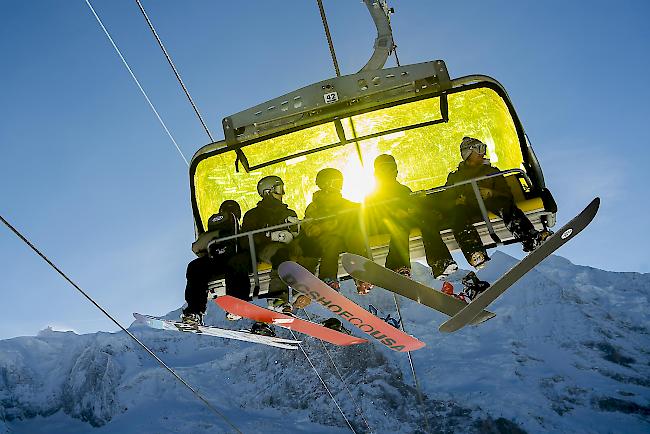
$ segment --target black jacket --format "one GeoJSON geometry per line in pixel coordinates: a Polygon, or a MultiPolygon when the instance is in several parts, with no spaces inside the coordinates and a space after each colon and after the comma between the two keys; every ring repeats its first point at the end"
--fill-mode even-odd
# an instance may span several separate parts
{"type": "MultiPolygon", "coordinates": [[[[251,209],[245,213],[242,223],[241,231],[245,232],[286,223],[288,217],[297,217],[297,213],[282,202],[267,194],[262,200],[257,203],[256,207],[251,209]]],[[[258,252],[272,241],[264,232],[254,235],[255,248],[258,252]]],[[[241,241],[247,244],[248,240],[245,238],[241,241]]]]}
{"type": "Polygon", "coordinates": [[[367,228],[370,233],[375,233],[386,232],[389,228],[382,226],[389,220],[393,220],[392,224],[399,223],[407,225],[417,216],[421,205],[416,197],[412,196],[412,190],[408,187],[395,180],[388,181],[378,181],[376,189],[367,196],[365,200],[365,211],[367,228]]]}
{"type": "MultiPolygon", "coordinates": [[[[460,182],[497,173],[501,170],[488,164],[484,164],[474,167],[469,166],[463,160],[459,165],[457,170],[449,174],[445,185],[449,186],[460,182]]],[[[478,187],[492,190],[493,195],[512,197],[512,193],[503,176],[496,176],[478,182],[478,187]]],[[[472,187],[469,183],[464,185],[447,191],[451,198],[455,198],[461,195],[471,198],[475,197],[472,187]]]]}
{"type": "Polygon", "coordinates": [[[355,221],[358,225],[358,213],[360,208],[360,204],[343,198],[340,192],[333,192],[318,190],[313,195],[313,200],[305,210],[305,219],[319,219],[325,217],[332,217],[331,219],[327,219],[310,222],[306,222],[302,225],[303,229],[308,236],[312,237],[327,233],[337,232],[343,234],[350,230],[355,221]]]}

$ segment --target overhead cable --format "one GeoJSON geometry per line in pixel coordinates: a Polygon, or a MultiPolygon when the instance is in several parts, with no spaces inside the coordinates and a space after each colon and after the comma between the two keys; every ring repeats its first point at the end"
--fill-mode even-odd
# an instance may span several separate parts
{"type": "Polygon", "coordinates": [[[317,0],[321,18],[324,28],[330,52],[334,66],[337,78],[341,76],[341,75],[338,63],[335,52],[333,43],[328,24],[322,0],[317,0]]]}
{"type": "MultiPolygon", "coordinates": [[[[426,407],[423,396],[414,365],[412,357],[411,351],[407,351],[407,354],[414,381],[419,402],[421,406],[426,432],[430,432],[430,429],[428,419],[426,412],[426,407]]],[[[401,312],[400,305],[396,294],[393,295],[401,330],[406,333],[404,322],[401,312]]]]}
{"type": "Polygon", "coordinates": [[[207,134],[211,142],[215,141],[196,105],[184,83],[180,76],[180,75],[171,58],[161,40],[146,12],[140,0],[135,0],[148,25],[165,56],[177,79],[194,110],[199,120],[207,134]]]}
{"type": "MultiPolygon", "coordinates": [[[[303,344],[298,344],[302,352],[306,358],[311,367],[316,374],[322,384],[337,408],[350,429],[354,434],[356,434],[355,430],[339,405],[337,401],[327,385],[307,354],[302,345],[303,344]]],[[[298,340],[293,330],[289,329],[290,332],[294,340],[298,340]]]]}
{"type": "Polygon", "coordinates": [[[178,144],[174,138],[143,88],[118,47],[100,18],[92,6],[89,0],[84,0],[90,9],[109,40],[133,79],[156,116],[169,137],[175,146],[178,152],[188,167],[189,167],[189,163],[180,148],[178,144]]]}
{"type": "MultiPolygon", "coordinates": [[[[356,403],[356,401],[351,392],[349,388],[343,378],[343,376],[326,346],[323,340],[319,340],[328,357],[336,372],[336,373],[351,399],[351,402],[356,403]]],[[[368,429],[368,433],[373,433],[363,411],[361,407],[357,405],[355,405],[361,418],[368,429]]],[[[304,310],[305,315],[309,321],[313,322],[311,317],[308,312],[304,310]]]]}
{"type": "Polygon", "coordinates": [[[39,256],[52,268],[59,274],[108,318],[123,331],[141,347],[164,368],[186,387],[213,412],[226,422],[235,432],[240,433],[242,432],[202,395],[185,380],[163,361],[150,349],[128,330],[100,305],[86,292],[72,280],[38,249],[20,232],[3,217],[0,214],[0,220],[17,236],[39,256]]]}

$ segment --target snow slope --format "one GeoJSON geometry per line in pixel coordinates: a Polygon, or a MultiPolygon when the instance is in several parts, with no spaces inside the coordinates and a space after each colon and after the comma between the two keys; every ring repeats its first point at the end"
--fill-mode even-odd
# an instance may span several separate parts
{"type": "MultiPolygon", "coordinates": [[[[444,315],[400,297],[406,330],[428,344],[411,355],[424,396],[425,421],[407,356],[373,344],[339,348],[301,335],[303,347],[356,432],[605,432],[650,433],[650,317],[647,312],[650,278],[648,274],[609,272],[573,264],[555,255],[538,266],[491,306],[497,317],[477,327],[469,327],[451,335],[437,332],[444,315]],[[346,390],[330,360],[331,356],[345,381],[346,390]]],[[[85,335],[44,330],[37,336],[0,340],[0,432],[23,433],[230,432],[230,428],[123,333],[100,333],[85,335]]],[[[290,351],[231,340],[154,330],[135,324],[130,329],[157,354],[200,391],[243,432],[343,433],[351,430],[301,351],[290,351]]],[[[364,299],[353,294],[350,280],[343,285],[343,293],[363,305],[372,304],[384,313],[396,314],[392,293],[377,289],[364,299]]],[[[496,251],[488,267],[478,275],[492,281],[516,262],[515,258],[496,251]]],[[[232,327],[217,306],[210,303],[207,322],[219,326],[232,327]]],[[[415,279],[438,287],[421,264],[414,264],[415,279]]],[[[306,309],[313,318],[326,313],[319,305],[306,309]]],[[[167,316],[177,318],[178,309],[167,316]]]]}

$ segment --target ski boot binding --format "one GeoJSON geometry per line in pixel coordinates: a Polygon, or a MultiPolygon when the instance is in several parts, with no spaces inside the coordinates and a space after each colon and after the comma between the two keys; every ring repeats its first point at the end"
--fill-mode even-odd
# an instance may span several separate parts
{"type": "Polygon", "coordinates": [[[252,326],[250,331],[251,333],[264,336],[275,337],[276,335],[273,329],[269,324],[262,322],[255,322],[252,326]]]}
{"type": "Polygon", "coordinates": [[[324,327],[329,328],[336,331],[350,335],[351,335],[351,331],[343,327],[341,321],[336,318],[330,318],[325,320],[321,323],[324,327]]]}
{"type": "Polygon", "coordinates": [[[202,326],[204,325],[203,320],[203,315],[199,313],[182,313],[181,318],[181,322],[184,324],[194,327],[202,326]]]}
{"type": "Polygon", "coordinates": [[[464,292],[467,297],[470,301],[473,300],[486,290],[490,285],[488,282],[480,280],[474,272],[470,272],[463,278],[461,282],[465,287],[464,292]]]}

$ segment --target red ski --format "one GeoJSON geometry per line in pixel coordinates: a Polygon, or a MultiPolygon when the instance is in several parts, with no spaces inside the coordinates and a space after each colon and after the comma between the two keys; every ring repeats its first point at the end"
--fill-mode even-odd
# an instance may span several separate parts
{"type": "Polygon", "coordinates": [[[303,267],[296,263],[288,261],[281,264],[278,271],[282,280],[298,292],[307,295],[333,313],[344,319],[392,350],[402,352],[416,350],[426,345],[417,339],[390,325],[381,319],[373,315],[330,287],[303,267]]]}
{"type": "Polygon", "coordinates": [[[353,336],[322,326],[322,325],[284,314],[272,311],[231,296],[226,295],[214,299],[215,303],[228,312],[257,321],[263,322],[291,329],[334,344],[344,346],[364,343],[368,340],[353,336]]]}

